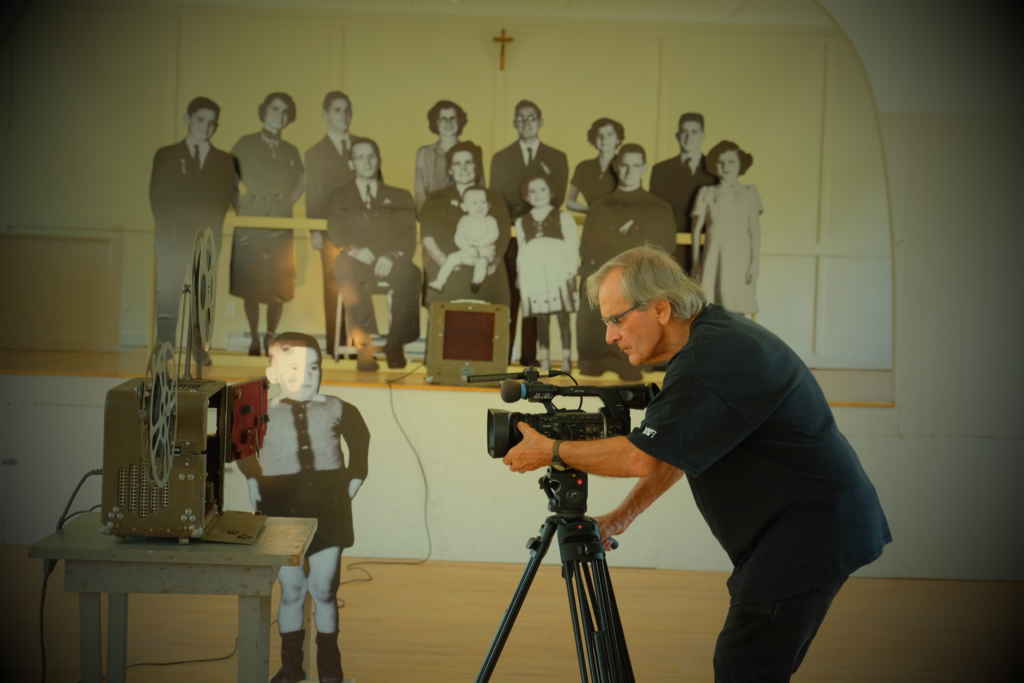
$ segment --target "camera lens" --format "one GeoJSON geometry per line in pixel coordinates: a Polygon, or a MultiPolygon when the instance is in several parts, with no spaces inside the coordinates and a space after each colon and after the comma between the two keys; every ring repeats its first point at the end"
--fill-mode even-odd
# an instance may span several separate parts
{"type": "Polygon", "coordinates": [[[493,458],[503,458],[510,446],[511,424],[511,414],[507,411],[496,409],[489,409],[487,415],[487,442],[489,455],[493,458]]]}

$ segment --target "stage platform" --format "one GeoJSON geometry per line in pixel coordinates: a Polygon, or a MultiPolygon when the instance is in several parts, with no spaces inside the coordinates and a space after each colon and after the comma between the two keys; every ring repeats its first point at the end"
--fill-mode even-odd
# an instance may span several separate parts
{"type": "MultiPolygon", "coordinates": [[[[148,349],[138,348],[111,352],[89,351],[38,351],[0,350],[0,374],[81,377],[130,378],[144,375],[148,357],[148,349]]],[[[380,369],[375,372],[358,372],[354,360],[325,358],[323,362],[323,384],[327,386],[393,387],[397,389],[455,390],[459,391],[494,392],[495,388],[466,385],[438,385],[427,383],[425,368],[420,360],[412,357],[403,369],[388,369],[382,359],[380,369]]],[[[833,407],[894,408],[892,371],[811,369],[833,407]]],[[[242,381],[261,376],[267,365],[267,358],[234,352],[213,351],[213,364],[203,369],[203,376],[230,382],[242,381]]],[[[607,371],[600,377],[573,375],[580,384],[602,386],[624,383],[613,373],[607,371]]],[[[662,384],[665,372],[644,372],[642,382],[662,384]]],[[[521,372],[522,366],[509,366],[508,372],[521,372]]],[[[565,377],[552,380],[556,383],[571,383],[565,377]]]]}

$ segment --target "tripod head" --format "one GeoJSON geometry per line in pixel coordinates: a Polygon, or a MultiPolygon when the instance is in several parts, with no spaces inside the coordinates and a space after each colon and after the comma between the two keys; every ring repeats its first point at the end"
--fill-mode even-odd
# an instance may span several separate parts
{"type": "Polygon", "coordinates": [[[587,492],[588,476],[586,472],[573,469],[560,469],[550,465],[546,472],[539,480],[539,487],[547,494],[549,511],[559,516],[576,518],[585,516],[587,504],[587,492]]]}

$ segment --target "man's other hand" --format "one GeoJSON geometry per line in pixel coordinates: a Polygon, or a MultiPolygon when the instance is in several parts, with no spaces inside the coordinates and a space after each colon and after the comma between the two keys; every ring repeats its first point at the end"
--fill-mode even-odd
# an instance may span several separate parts
{"type": "Polygon", "coordinates": [[[552,457],[553,440],[541,434],[524,422],[517,422],[517,428],[522,436],[522,441],[508,451],[503,461],[512,472],[526,472],[550,465],[552,457]]]}

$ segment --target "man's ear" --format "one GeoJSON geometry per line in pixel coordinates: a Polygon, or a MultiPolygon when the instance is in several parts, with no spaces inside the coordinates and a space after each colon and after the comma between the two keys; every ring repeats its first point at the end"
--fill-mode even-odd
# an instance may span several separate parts
{"type": "Polygon", "coordinates": [[[672,316],[672,310],[671,303],[666,299],[660,299],[655,302],[655,310],[658,322],[661,324],[667,324],[672,316]]]}

